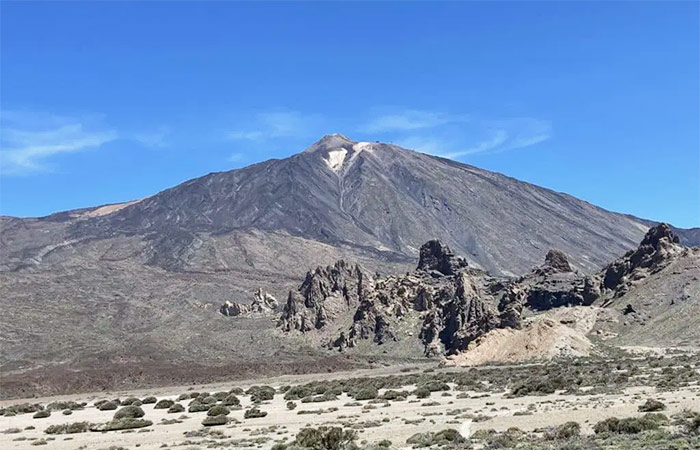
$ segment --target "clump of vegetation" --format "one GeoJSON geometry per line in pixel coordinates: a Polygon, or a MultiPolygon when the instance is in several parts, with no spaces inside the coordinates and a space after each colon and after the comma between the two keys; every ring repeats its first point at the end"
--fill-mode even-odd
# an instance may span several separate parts
{"type": "Polygon", "coordinates": [[[659,429],[659,422],[653,418],[645,416],[641,417],[632,417],[620,419],[616,417],[612,417],[599,422],[593,428],[596,434],[606,433],[625,434],[636,434],[645,431],[659,429]]]}
{"type": "Polygon", "coordinates": [[[195,401],[189,405],[188,412],[192,413],[208,411],[210,407],[210,405],[209,405],[195,401]]]}
{"type": "Polygon", "coordinates": [[[638,411],[643,412],[652,412],[661,411],[666,409],[666,405],[660,401],[653,399],[647,399],[647,401],[643,404],[638,407],[638,411]]]}
{"type": "Polygon", "coordinates": [[[450,428],[434,433],[433,432],[417,433],[408,438],[406,442],[414,447],[428,447],[436,445],[441,446],[451,444],[463,444],[468,442],[457,430],[450,428]]]}
{"type": "Polygon", "coordinates": [[[559,426],[551,428],[545,432],[544,436],[546,440],[567,440],[579,436],[581,431],[581,427],[579,423],[572,421],[563,424],[559,426]]]}
{"type": "Polygon", "coordinates": [[[314,403],[330,401],[334,401],[338,399],[336,395],[331,392],[327,392],[322,394],[314,396],[310,395],[301,399],[301,403],[314,403]]]}
{"type": "Polygon", "coordinates": [[[207,416],[213,417],[214,416],[221,416],[221,415],[225,416],[229,414],[230,410],[226,407],[222,405],[216,405],[212,407],[207,411],[207,416]]]}
{"type": "Polygon", "coordinates": [[[185,410],[184,406],[178,403],[174,403],[168,410],[167,413],[180,413],[185,411],[185,410]]]}
{"type": "Polygon", "coordinates": [[[204,426],[211,426],[226,425],[228,422],[229,418],[225,415],[217,415],[213,416],[209,416],[205,417],[201,424],[204,426]]]}
{"type": "Polygon", "coordinates": [[[427,398],[431,395],[431,391],[425,387],[418,387],[411,393],[414,395],[418,398],[420,399],[427,398]]]}
{"type": "Polygon", "coordinates": [[[57,401],[49,403],[46,407],[46,409],[53,410],[82,410],[84,407],[84,405],[73,401],[57,401]]]}
{"type": "Polygon", "coordinates": [[[120,408],[114,415],[114,420],[117,420],[127,418],[138,418],[142,417],[146,414],[141,407],[137,406],[130,405],[120,408]]]}
{"type": "Polygon", "coordinates": [[[154,409],[168,409],[173,406],[175,402],[172,400],[167,399],[163,399],[159,401],[154,405],[154,409]]]}
{"type": "Polygon", "coordinates": [[[332,427],[322,426],[318,428],[304,428],[299,431],[291,445],[316,450],[346,450],[355,449],[356,445],[354,441],[358,438],[357,432],[353,430],[347,430],[340,427],[332,427]]]}
{"type": "Polygon", "coordinates": [[[290,410],[294,410],[297,406],[297,404],[293,401],[288,401],[286,404],[287,409],[290,410]]]}
{"type": "Polygon", "coordinates": [[[378,397],[378,389],[373,386],[366,386],[368,387],[361,388],[352,393],[352,397],[357,401],[374,399],[378,397]]]}
{"type": "Polygon", "coordinates": [[[98,432],[107,431],[114,431],[147,427],[152,425],[153,421],[137,418],[121,418],[123,419],[113,420],[109,422],[98,424],[93,424],[89,427],[90,431],[98,432]]]}
{"type": "Polygon", "coordinates": [[[143,398],[141,401],[142,404],[154,404],[157,402],[157,398],[153,396],[150,396],[143,398]]]}
{"type": "Polygon", "coordinates": [[[70,434],[88,432],[92,424],[88,422],[75,422],[66,424],[52,425],[46,428],[45,433],[48,434],[70,434]]]}
{"type": "Polygon", "coordinates": [[[36,412],[44,409],[43,406],[37,403],[33,404],[27,403],[12,405],[2,410],[4,416],[13,416],[19,414],[35,413],[36,412]]]}
{"type": "Polygon", "coordinates": [[[245,411],[244,416],[245,419],[266,417],[267,413],[268,412],[260,410],[257,406],[252,408],[245,411]]]}
{"type": "MultiPolygon", "coordinates": [[[[133,397],[129,397],[121,401],[121,405],[123,406],[127,406],[132,405],[137,402],[142,403],[139,398],[133,397]]],[[[139,406],[141,405],[136,405],[139,406]]]]}
{"type": "Polygon", "coordinates": [[[62,413],[64,415],[70,415],[74,412],[70,409],[65,409],[67,410],[63,410],[62,413]]]}
{"type": "Polygon", "coordinates": [[[36,412],[33,416],[34,419],[48,418],[51,414],[51,411],[47,409],[43,410],[41,410],[36,412]]]}
{"type": "Polygon", "coordinates": [[[222,401],[222,405],[226,406],[230,406],[237,407],[241,405],[240,399],[234,394],[227,394],[227,395],[222,401]]]}
{"type": "Polygon", "coordinates": [[[269,386],[253,386],[247,390],[246,393],[251,396],[251,401],[254,403],[259,403],[263,401],[268,401],[273,399],[275,394],[275,389],[269,386]]]}
{"type": "Polygon", "coordinates": [[[95,406],[101,411],[111,410],[115,410],[118,408],[118,404],[116,402],[112,401],[105,401],[101,402],[95,403],[95,406]]]}

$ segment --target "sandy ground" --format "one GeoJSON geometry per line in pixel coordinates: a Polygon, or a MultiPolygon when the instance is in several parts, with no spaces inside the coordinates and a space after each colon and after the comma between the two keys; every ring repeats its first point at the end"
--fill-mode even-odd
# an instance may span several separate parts
{"type": "MultiPolygon", "coordinates": [[[[269,412],[265,418],[243,419],[244,410],[251,404],[249,396],[239,396],[244,407],[228,415],[242,423],[209,428],[223,432],[226,439],[254,439],[263,436],[271,438],[259,448],[268,448],[281,439],[292,440],[300,428],[311,426],[374,422],[374,426],[359,429],[360,439],[372,442],[389,438],[397,448],[406,447],[405,440],[414,433],[454,428],[466,435],[480,429],[507,430],[510,426],[526,430],[555,425],[574,420],[582,425],[584,432],[590,433],[593,424],[608,417],[638,415],[637,407],[650,397],[659,399],[667,404],[667,416],[684,409],[700,410],[700,386],[691,386],[672,392],[656,392],[653,388],[635,387],[613,395],[578,396],[557,394],[514,398],[506,398],[503,393],[486,396],[482,393],[467,392],[472,398],[456,399],[458,392],[452,390],[447,397],[441,392],[433,393],[431,397],[415,402],[413,395],[406,401],[392,401],[388,407],[376,403],[376,409],[362,409],[369,401],[361,401],[361,406],[343,406],[353,400],[344,394],[336,401],[317,403],[300,403],[294,411],[287,410],[283,395],[278,394],[272,401],[263,403],[259,409],[269,412]],[[488,420],[473,422],[446,413],[459,408],[461,414],[488,415],[488,420]],[[339,411],[321,414],[299,415],[300,410],[328,409],[335,406],[339,411]],[[531,415],[519,415],[530,410],[531,415]]],[[[56,410],[48,419],[32,419],[32,413],[0,418],[0,449],[37,448],[31,443],[42,438],[54,438],[45,448],[58,449],[99,449],[119,446],[128,448],[155,449],[165,444],[197,448],[197,443],[212,437],[186,437],[184,433],[200,429],[207,412],[187,413],[181,424],[162,425],[160,420],[179,418],[181,413],[169,414],[163,409],[154,409],[152,404],[142,406],[146,414],[144,418],[154,422],[153,426],[133,431],[98,433],[92,432],[49,436],[43,432],[50,425],[82,421],[103,422],[110,421],[115,411],[99,411],[91,405],[96,399],[126,397],[128,393],[142,398],[147,395],[175,399],[190,387],[174,387],[122,393],[107,393],[64,396],[59,398],[88,402],[89,406],[66,417],[56,410]],[[21,428],[21,433],[6,434],[1,432],[11,428],[21,428]],[[29,426],[35,426],[34,430],[24,430],[29,426]]],[[[244,387],[254,384],[268,384],[276,387],[312,380],[389,373],[389,369],[327,375],[312,375],[250,381],[234,385],[244,387]]],[[[229,390],[233,385],[193,386],[198,391],[229,390]]],[[[44,404],[60,397],[31,399],[44,404]]],[[[15,401],[1,402],[5,405],[19,403],[15,401]]],[[[189,400],[181,402],[186,407],[189,400]]]]}

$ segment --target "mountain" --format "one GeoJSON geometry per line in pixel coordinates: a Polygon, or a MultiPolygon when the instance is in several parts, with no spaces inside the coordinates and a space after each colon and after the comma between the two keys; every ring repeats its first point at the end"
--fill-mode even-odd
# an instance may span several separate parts
{"type": "Polygon", "coordinates": [[[285,159],[271,160],[240,169],[203,176],[138,201],[63,212],[40,218],[0,217],[0,305],[5,315],[0,324],[0,368],[4,390],[20,391],[78,389],[80,380],[110,387],[118,380],[145,382],[190,382],[202,373],[244,374],[254,371],[299,370],[367,363],[324,352],[304,340],[280,346],[280,334],[271,318],[237,318],[235,324],[217,312],[224,302],[251,303],[259,289],[282,300],[309,267],[324,266],[340,259],[356,262],[371,273],[394,274],[413,269],[422,243],[437,238],[463,256],[470,267],[503,277],[523,273],[539,263],[552,247],[567,253],[574,268],[589,274],[636,246],[652,223],[629,216],[610,212],[576,198],[457,162],[380,143],[355,142],[341,135],[328,135],[303,152],[285,159]]]}

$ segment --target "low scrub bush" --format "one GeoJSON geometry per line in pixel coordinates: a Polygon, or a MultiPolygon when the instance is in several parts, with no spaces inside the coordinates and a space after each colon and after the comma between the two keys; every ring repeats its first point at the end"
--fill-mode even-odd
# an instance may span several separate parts
{"type": "Polygon", "coordinates": [[[48,434],[70,434],[87,432],[92,424],[88,422],[75,422],[66,424],[52,425],[46,428],[45,433],[48,434]]]}
{"type": "Polygon", "coordinates": [[[172,400],[167,399],[163,399],[159,401],[154,405],[154,409],[168,409],[174,405],[174,401],[172,400]]]}
{"type": "Polygon", "coordinates": [[[245,411],[244,416],[245,419],[266,417],[267,413],[267,412],[261,410],[256,407],[251,408],[245,411]]]}
{"type": "Polygon", "coordinates": [[[129,405],[121,408],[114,415],[114,420],[117,420],[125,418],[139,418],[145,415],[144,411],[138,406],[129,405]]]}
{"type": "Polygon", "coordinates": [[[596,434],[606,433],[625,434],[635,434],[650,430],[654,430],[659,428],[659,423],[651,418],[642,416],[644,417],[634,417],[619,419],[615,417],[609,418],[599,422],[593,428],[596,434]]]}
{"type": "Polygon", "coordinates": [[[48,418],[51,414],[51,411],[47,409],[43,410],[41,410],[36,412],[33,416],[34,419],[48,418]]]}
{"type": "Polygon", "coordinates": [[[214,416],[208,416],[202,421],[202,425],[205,426],[213,426],[226,425],[228,422],[229,418],[225,415],[218,415],[214,416]]]}
{"type": "Polygon", "coordinates": [[[132,429],[147,427],[152,425],[153,421],[136,418],[122,418],[124,419],[113,420],[109,422],[98,424],[94,424],[89,427],[90,431],[98,432],[107,431],[114,431],[132,429]]]}
{"type": "Polygon", "coordinates": [[[646,402],[638,407],[638,411],[643,412],[653,412],[665,410],[666,408],[665,404],[660,401],[653,399],[648,399],[646,402]]]}
{"type": "Polygon", "coordinates": [[[213,417],[214,416],[225,416],[229,414],[230,410],[226,407],[222,405],[216,405],[212,407],[207,411],[207,416],[213,417]]]}

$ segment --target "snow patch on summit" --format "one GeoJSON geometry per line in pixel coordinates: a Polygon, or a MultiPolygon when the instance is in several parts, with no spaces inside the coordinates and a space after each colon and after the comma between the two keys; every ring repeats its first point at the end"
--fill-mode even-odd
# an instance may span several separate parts
{"type": "Polygon", "coordinates": [[[325,161],[329,168],[335,172],[338,173],[342,167],[346,157],[348,150],[344,148],[339,148],[341,149],[329,151],[327,155],[327,159],[325,161]]]}

